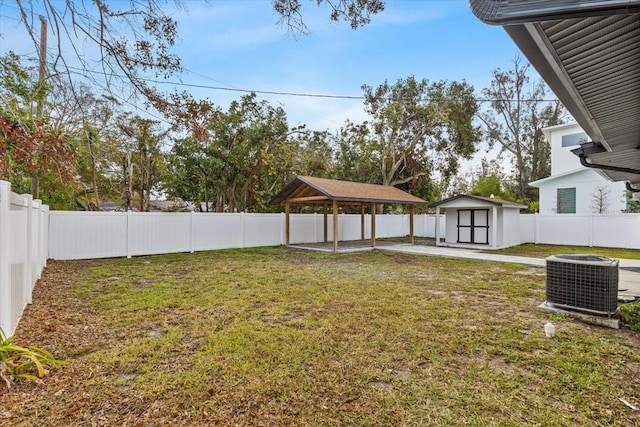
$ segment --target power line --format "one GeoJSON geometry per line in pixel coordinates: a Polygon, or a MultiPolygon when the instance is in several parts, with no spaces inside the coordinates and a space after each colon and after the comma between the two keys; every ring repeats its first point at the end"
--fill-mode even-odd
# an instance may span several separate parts
{"type": "MultiPolygon", "coordinates": [[[[139,78],[141,80],[152,83],[194,88],[245,93],[253,93],[267,95],[319,98],[334,99],[361,100],[367,99],[361,95],[357,96],[349,95],[318,94],[298,92],[274,91],[249,89],[215,86],[180,82],[161,80],[146,78],[139,78]]],[[[559,100],[555,99],[538,99],[534,98],[530,99],[503,99],[481,98],[475,98],[475,102],[555,102],[559,100]]],[[[122,78],[128,78],[124,75],[112,74],[100,71],[88,70],[76,67],[67,67],[78,70],[86,73],[117,77],[122,78]]]]}
{"type": "MultiPolygon", "coordinates": [[[[112,91],[110,91],[106,88],[94,82],[95,85],[101,89],[106,91],[110,93],[110,95],[117,99],[121,102],[128,105],[138,112],[142,112],[147,115],[155,119],[168,125],[172,124],[164,118],[158,116],[150,112],[146,109],[142,108],[112,91]]],[[[81,75],[83,74],[75,72],[72,74],[81,75]]]]}

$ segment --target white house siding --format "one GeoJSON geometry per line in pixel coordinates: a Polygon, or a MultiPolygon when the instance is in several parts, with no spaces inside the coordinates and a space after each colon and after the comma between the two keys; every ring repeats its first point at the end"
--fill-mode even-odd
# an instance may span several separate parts
{"type": "Polygon", "coordinates": [[[579,147],[579,143],[571,146],[562,147],[562,137],[571,135],[584,134],[582,128],[576,123],[571,123],[545,128],[543,131],[550,144],[551,150],[551,177],[560,174],[582,167],[578,157],[571,152],[571,150],[579,147]]]}
{"type": "MultiPolygon", "coordinates": [[[[582,166],[578,157],[570,151],[577,148],[579,144],[562,147],[562,138],[585,133],[577,123],[571,123],[550,127],[542,130],[550,143],[551,151],[551,176],[534,182],[529,185],[539,188],[540,214],[547,214],[557,213],[557,190],[563,188],[576,188],[576,214],[588,214],[593,213],[593,197],[597,192],[597,187],[602,187],[608,192],[606,212],[619,212],[626,209],[625,186],[623,182],[611,182],[598,173],[596,169],[590,169],[582,166]]],[[[579,137],[574,137],[575,142],[579,141],[579,137]]]]}
{"type": "Polygon", "coordinates": [[[626,208],[625,193],[625,184],[622,182],[613,182],[605,180],[602,176],[592,169],[583,168],[572,173],[556,177],[552,179],[538,181],[540,208],[540,213],[545,214],[549,214],[556,213],[557,207],[557,190],[560,188],[576,188],[576,214],[583,214],[594,213],[593,205],[594,205],[593,197],[597,192],[597,188],[601,187],[610,193],[607,195],[606,212],[620,212],[626,208]]]}

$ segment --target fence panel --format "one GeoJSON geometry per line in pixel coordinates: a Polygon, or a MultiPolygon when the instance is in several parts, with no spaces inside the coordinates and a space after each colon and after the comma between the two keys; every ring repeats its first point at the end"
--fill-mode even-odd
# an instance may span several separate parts
{"type": "Polygon", "coordinates": [[[536,228],[537,214],[521,214],[519,219],[520,223],[520,243],[532,243],[536,242],[536,228]]]}
{"type": "Polygon", "coordinates": [[[537,236],[536,243],[560,245],[590,246],[591,242],[590,234],[591,226],[590,215],[572,214],[567,214],[545,215],[538,214],[536,228],[537,236]]]}
{"type": "Polygon", "coordinates": [[[243,214],[243,247],[277,246],[283,243],[283,225],[284,219],[282,214],[243,214]]]}
{"type": "Polygon", "coordinates": [[[10,198],[10,208],[9,219],[11,226],[9,238],[11,248],[9,262],[10,275],[9,280],[8,297],[11,306],[10,311],[11,322],[9,325],[10,330],[14,330],[23,311],[30,298],[31,284],[29,280],[28,266],[29,262],[28,256],[29,232],[28,228],[29,204],[27,199],[12,192],[10,198]]]}
{"type": "MultiPolygon", "coordinates": [[[[51,211],[49,225],[50,229],[49,238],[49,258],[61,260],[118,257],[127,256],[127,214],[123,212],[81,212],[51,211]]],[[[160,234],[163,230],[157,230],[160,234]]]]}
{"type": "Polygon", "coordinates": [[[640,249],[640,214],[616,213],[586,215],[582,214],[526,214],[520,216],[520,242],[561,245],[612,247],[636,249],[640,249]]]}
{"type": "Polygon", "coordinates": [[[128,222],[128,256],[149,255],[168,253],[189,252],[191,240],[191,213],[173,213],[169,214],[165,213],[147,212],[127,212],[128,222]]]}
{"type": "Polygon", "coordinates": [[[592,241],[593,246],[606,247],[614,247],[640,249],[640,214],[623,214],[618,213],[610,214],[594,215],[591,231],[593,234],[592,241]]]}
{"type": "Polygon", "coordinates": [[[43,251],[40,238],[46,229],[48,210],[43,207],[39,200],[33,200],[29,194],[21,196],[11,192],[11,184],[0,180],[0,326],[8,336],[13,334],[26,305],[31,302],[32,291],[36,281],[46,263],[46,250],[43,251]]]}
{"type": "MultiPolygon", "coordinates": [[[[415,216],[414,220],[414,228],[415,236],[420,237],[435,238],[436,219],[436,215],[432,214],[423,214],[415,216]]],[[[440,223],[440,237],[445,238],[445,220],[446,222],[445,215],[440,215],[439,219],[440,223]]]]}
{"type": "MultiPolygon", "coordinates": [[[[339,234],[339,241],[361,240],[361,214],[343,214],[338,216],[339,234]]],[[[370,216],[366,215],[365,218],[365,238],[370,238],[370,216]]]]}
{"type": "Polygon", "coordinates": [[[237,248],[242,247],[242,241],[239,231],[242,223],[241,214],[203,213],[194,213],[192,219],[193,219],[192,232],[193,239],[192,250],[196,251],[229,248],[237,248]]]}
{"type": "MultiPolygon", "coordinates": [[[[318,231],[317,222],[319,221],[323,222],[323,216],[312,214],[290,214],[290,225],[289,244],[312,243],[324,240],[323,239],[322,228],[318,231]]],[[[329,215],[328,220],[328,228],[327,232],[328,240],[332,242],[333,236],[333,219],[332,215],[329,215]]],[[[340,227],[340,220],[338,220],[338,226],[340,227]]],[[[340,228],[338,231],[338,236],[340,236],[340,228]]],[[[281,221],[285,221],[283,217],[281,221]]]]}

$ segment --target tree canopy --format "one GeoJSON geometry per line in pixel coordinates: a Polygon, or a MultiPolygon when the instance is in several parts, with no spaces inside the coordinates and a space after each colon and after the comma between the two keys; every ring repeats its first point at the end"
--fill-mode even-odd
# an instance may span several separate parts
{"type": "Polygon", "coordinates": [[[430,83],[425,79],[419,80],[411,76],[391,84],[386,81],[376,88],[366,85],[362,86],[365,96],[365,110],[371,119],[361,124],[348,123],[342,128],[338,167],[342,170],[342,178],[354,178],[384,185],[399,186],[405,189],[420,189],[420,193],[431,192],[435,179],[446,180],[457,173],[460,158],[469,159],[475,152],[480,136],[479,128],[472,121],[478,109],[472,87],[465,82],[449,82],[443,81],[430,83]]]}
{"type": "Polygon", "coordinates": [[[564,108],[559,101],[544,101],[549,97],[547,88],[542,81],[530,83],[529,71],[530,65],[518,57],[513,60],[513,68],[509,70],[494,69],[492,73],[493,79],[489,87],[482,90],[483,95],[491,100],[489,109],[478,116],[484,124],[487,141],[490,147],[498,145],[502,153],[507,153],[512,160],[516,186],[516,195],[519,200],[527,201],[536,198],[536,189],[529,187],[528,183],[550,175],[550,147],[541,130],[546,127],[561,124],[564,118],[564,108]]]}
{"type": "MultiPolygon", "coordinates": [[[[181,60],[172,51],[180,29],[170,7],[183,7],[182,3],[134,0],[126,3],[97,0],[76,3],[45,0],[41,3],[16,1],[21,20],[37,49],[41,43],[37,17],[44,14],[55,40],[47,58],[48,74],[36,76],[37,54],[27,58],[10,53],[0,59],[0,177],[9,180],[17,192],[29,192],[28,178],[38,177],[43,185],[37,196],[56,209],[102,209],[104,203],[116,201],[121,209],[151,210],[153,197],[166,197],[187,202],[204,211],[268,211],[270,198],[296,174],[333,178],[395,186],[431,201],[462,186],[452,186],[463,159],[471,159],[482,140],[512,157],[514,189],[509,187],[510,177],[501,176],[495,165],[464,186],[479,194],[492,193],[498,197],[533,198],[528,182],[548,175],[549,149],[540,129],[561,122],[563,113],[560,103],[543,101],[547,90],[540,81],[529,88],[528,65],[516,58],[513,71],[494,70],[492,84],[482,92],[492,103],[482,113],[473,87],[464,81],[431,81],[413,76],[362,87],[366,121],[346,120],[338,131],[310,129],[303,125],[289,126],[285,106],[271,104],[252,93],[241,97],[223,108],[210,99],[198,99],[188,92],[160,93],[151,82],[182,72],[181,60]],[[130,95],[143,96],[155,116],[128,111],[126,99],[130,95]],[[89,45],[99,53],[98,65],[81,53],[89,45]]],[[[281,24],[294,34],[308,34],[303,11],[306,4],[324,7],[330,20],[346,23],[356,30],[385,8],[383,0],[271,0],[281,24]]]]}

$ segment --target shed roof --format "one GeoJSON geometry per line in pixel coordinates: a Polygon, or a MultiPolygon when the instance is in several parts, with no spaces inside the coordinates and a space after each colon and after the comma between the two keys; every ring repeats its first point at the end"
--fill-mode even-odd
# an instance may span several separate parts
{"type": "Polygon", "coordinates": [[[284,187],[285,188],[273,197],[269,203],[274,204],[282,204],[287,203],[295,205],[321,205],[329,201],[335,200],[343,204],[360,205],[366,203],[405,204],[427,204],[426,201],[394,187],[380,185],[337,180],[304,176],[297,176],[284,187]]]}
{"type": "Polygon", "coordinates": [[[592,164],[610,168],[602,171],[610,180],[640,183],[640,75],[640,0],[509,0],[470,0],[471,8],[476,16],[486,23],[502,26],[576,120],[600,150],[579,151],[592,164]]]}
{"type": "Polygon", "coordinates": [[[434,207],[443,206],[453,201],[464,198],[477,201],[485,202],[488,204],[502,207],[523,209],[528,207],[527,206],[513,202],[491,197],[487,197],[471,195],[463,194],[459,194],[454,196],[440,201],[435,203],[429,204],[429,207],[434,207]]]}

